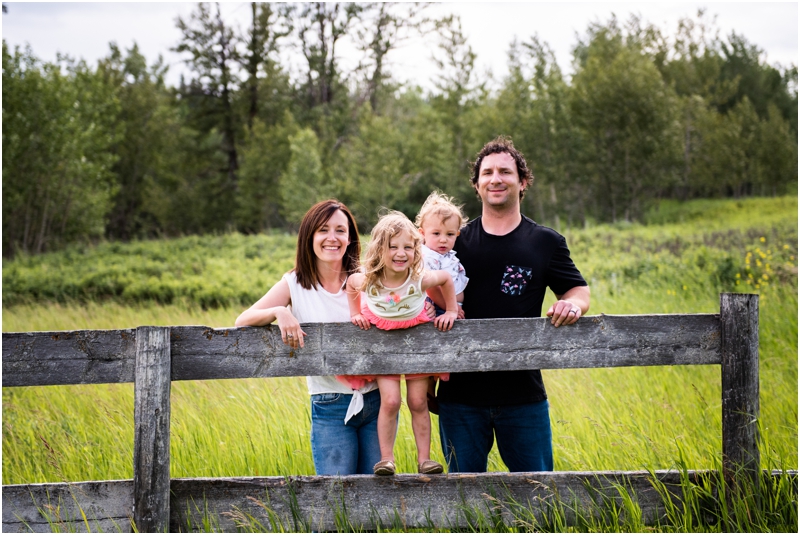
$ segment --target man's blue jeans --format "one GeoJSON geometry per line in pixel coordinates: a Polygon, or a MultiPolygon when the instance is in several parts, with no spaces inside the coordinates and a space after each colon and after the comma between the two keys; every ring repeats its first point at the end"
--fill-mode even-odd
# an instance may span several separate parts
{"type": "Polygon", "coordinates": [[[478,407],[455,403],[439,401],[439,425],[441,442],[449,472],[486,472],[489,453],[496,437],[501,458],[511,472],[553,471],[552,441],[548,400],[539,402],[519,405],[478,407]]]}
{"type": "Polygon", "coordinates": [[[364,407],[361,412],[355,415],[344,425],[344,420],[352,395],[337,393],[311,395],[311,439],[312,455],[317,475],[373,474],[373,465],[381,460],[377,429],[377,419],[380,408],[380,394],[377,389],[364,395],[364,407]]]}

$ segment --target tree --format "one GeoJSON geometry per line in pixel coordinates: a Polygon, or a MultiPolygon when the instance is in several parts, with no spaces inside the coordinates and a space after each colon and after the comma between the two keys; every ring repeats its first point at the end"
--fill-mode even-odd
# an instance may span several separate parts
{"type": "Polygon", "coordinates": [[[719,109],[723,114],[735,107],[746,96],[761,119],[766,119],[770,102],[780,110],[785,119],[792,121],[794,129],[797,132],[797,114],[791,115],[796,108],[796,94],[793,100],[790,88],[786,84],[787,80],[778,69],[764,63],[762,59],[764,54],[763,50],[747,41],[744,36],[733,32],[721,46],[723,60],[720,77],[736,84],[736,93],[719,105],[719,109]]]}
{"type": "Polygon", "coordinates": [[[247,115],[247,121],[248,129],[252,131],[253,123],[259,111],[261,96],[259,95],[260,75],[272,82],[272,78],[281,75],[274,56],[278,51],[278,42],[291,33],[292,27],[288,18],[288,10],[284,8],[273,9],[273,4],[251,2],[252,23],[246,36],[242,40],[246,42],[247,48],[246,55],[242,58],[248,77],[246,84],[249,105],[247,115]]]}
{"type": "Polygon", "coordinates": [[[289,138],[290,152],[290,159],[286,170],[279,179],[281,196],[281,212],[283,216],[290,225],[295,226],[299,224],[308,207],[319,201],[334,196],[333,192],[324,171],[319,153],[319,141],[315,133],[310,129],[306,128],[299,131],[289,138]]]}
{"type": "Polygon", "coordinates": [[[97,72],[113,89],[120,106],[120,111],[116,118],[116,126],[121,137],[109,148],[116,157],[116,161],[112,169],[116,176],[119,188],[114,198],[114,204],[107,217],[106,234],[109,238],[126,240],[156,234],[161,230],[158,222],[148,207],[147,182],[158,183],[169,173],[176,154],[174,131],[179,128],[174,110],[173,96],[164,85],[164,78],[167,68],[160,57],[157,62],[148,68],[146,60],[135,43],[124,57],[115,43],[110,43],[110,55],[99,62],[97,72]]]}
{"type": "Polygon", "coordinates": [[[422,15],[429,4],[423,3],[391,3],[382,2],[361,4],[363,11],[360,17],[362,24],[355,32],[358,48],[367,54],[367,63],[359,67],[367,70],[365,99],[369,100],[373,113],[382,114],[381,97],[384,86],[391,77],[387,70],[386,64],[389,53],[394,50],[413,35],[424,35],[433,29],[433,21],[422,15]]]}
{"type": "Polygon", "coordinates": [[[23,53],[17,48],[12,55],[3,40],[3,256],[10,256],[19,251],[38,253],[55,248],[70,242],[100,237],[103,233],[104,218],[110,207],[117,186],[111,168],[115,159],[109,149],[118,135],[113,126],[119,107],[111,87],[99,76],[91,72],[83,62],[76,62],[68,58],[60,58],[60,64],[41,63],[28,47],[23,53]]]}
{"type": "Polygon", "coordinates": [[[590,179],[597,212],[602,218],[614,221],[636,219],[642,215],[647,201],[673,181],[675,166],[679,158],[680,142],[677,128],[677,106],[674,92],[665,83],[655,66],[636,45],[624,45],[622,33],[612,24],[604,28],[596,28],[583,52],[584,56],[574,77],[571,108],[586,145],[584,165],[590,179]]]}
{"type": "MultiPolygon", "coordinates": [[[[269,127],[259,119],[255,119],[253,127],[247,134],[241,150],[242,164],[240,170],[240,195],[236,215],[237,229],[246,232],[259,232],[269,228],[285,226],[286,222],[281,214],[282,206],[280,189],[281,185],[281,177],[287,170],[292,155],[290,139],[298,133],[298,126],[290,112],[286,111],[283,120],[280,124],[269,127]]],[[[303,181],[305,177],[297,177],[303,181]]]]}
{"type": "Polygon", "coordinates": [[[430,96],[432,108],[439,114],[440,120],[449,133],[451,146],[443,150],[442,156],[448,155],[452,168],[446,183],[437,185],[453,196],[473,198],[473,194],[469,192],[469,183],[464,181],[464,177],[469,176],[469,160],[486,141],[486,135],[472,133],[482,130],[486,123],[479,124],[477,120],[481,118],[482,114],[471,115],[472,111],[479,107],[479,101],[488,97],[484,83],[475,82],[474,72],[476,56],[462,30],[460,19],[454,16],[440,21],[438,30],[440,55],[434,55],[433,59],[440,73],[433,82],[439,93],[430,96]]]}
{"type": "Polygon", "coordinates": [[[759,123],[756,134],[756,143],[755,158],[757,162],[758,170],[757,180],[759,187],[758,193],[762,195],[772,195],[785,194],[792,191],[792,185],[796,189],[798,172],[798,149],[795,136],[788,121],[784,119],[780,110],[773,104],[769,104],[767,118],[759,123]]]}
{"type": "Polygon", "coordinates": [[[397,208],[399,202],[406,200],[413,178],[403,173],[404,139],[391,118],[375,116],[368,107],[361,110],[358,133],[345,143],[339,151],[332,170],[333,182],[333,193],[349,206],[357,220],[360,228],[365,231],[374,225],[381,208],[397,208]]]}
{"type": "Polygon", "coordinates": [[[570,89],[549,46],[534,35],[526,43],[513,42],[509,52],[510,74],[505,80],[497,99],[503,132],[512,132],[515,146],[524,153],[535,178],[530,191],[523,201],[527,213],[535,214],[540,221],[550,221],[557,229],[560,225],[560,215],[565,214],[571,219],[585,221],[588,189],[583,175],[577,165],[580,146],[569,106],[570,89]]]}
{"type": "Polygon", "coordinates": [[[302,88],[309,109],[325,105],[330,105],[339,91],[343,89],[336,50],[339,40],[344,37],[363,9],[358,3],[315,2],[303,4],[297,16],[297,34],[300,44],[300,49],[306,61],[305,83],[302,88]]]}
{"type": "Polygon", "coordinates": [[[179,17],[176,23],[182,33],[181,42],[172,50],[189,53],[190,57],[186,61],[195,73],[195,77],[188,86],[182,84],[181,95],[190,102],[190,107],[197,129],[206,133],[216,129],[221,135],[221,150],[226,154],[227,160],[225,171],[227,179],[222,192],[228,199],[229,208],[233,206],[233,197],[238,186],[237,181],[238,160],[237,141],[241,120],[235,115],[232,102],[233,94],[238,88],[239,80],[235,69],[241,57],[237,47],[238,42],[231,28],[223,22],[218,2],[214,14],[207,3],[200,3],[187,22],[179,17]]]}

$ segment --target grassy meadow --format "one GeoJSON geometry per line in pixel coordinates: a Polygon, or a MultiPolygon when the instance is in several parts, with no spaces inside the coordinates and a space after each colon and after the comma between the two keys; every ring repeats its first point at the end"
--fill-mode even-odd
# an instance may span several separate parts
{"type": "MultiPolygon", "coordinates": [[[[797,274],[798,216],[797,197],[662,203],[648,215],[646,224],[601,225],[584,229],[563,229],[574,259],[593,289],[590,314],[713,313],[719,311],[719,293],[732,291],[760,293],[760,383],[763,468],[798,468],[797,274]]],[[[200,324],[216,327],[231,326],[239,312],[262,295],[294,262],[294,237],[283,235],[244,236],[233,234],[127,244],[108,243],[36,257],[22,257],[3,264],[3,331],[130,328],[140,325],[200,324]]],[[[719,367],[683,366],[543,371],[550,400],[556,471],[717,468],[721,452],[721,393],[719,367]]],[[[309,441],[309,403],[303,377],[172,383],[171,477],[197,477],[314,474],[309,441]]],[[[133,384],[3,388],[2,484],[132,478],[133,434],[133,384]]],[[[400,472],[415,472],[415,450],[408,412],[402,410],[396,452],[400,472]]],[[[491,471],[506,470],[495,449],[490,458],[491,471]]],[[[434,433],[433,457],[443,463],[438,436],[434,433]]]]}

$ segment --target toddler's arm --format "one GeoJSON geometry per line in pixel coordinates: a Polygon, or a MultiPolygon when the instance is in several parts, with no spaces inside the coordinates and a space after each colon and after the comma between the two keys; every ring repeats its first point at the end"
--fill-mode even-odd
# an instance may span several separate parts
{"type": "Polygon", "coordinates": [[[361,293],[359,289],[363,283],[364,275],[360,273],[356,273],[349,276],[346,285],[346,289],[351,318],[351,322],[364,330],[369,329],[370,325],[369,321],[361,314],[361,293]]]}
{"type": "Polygon", "coordinates": [[[455,320],[457,319],[458,311],[454,284],[448,272],[439,270],[441,271],[426,272],[422,281],[422,290],[426,292],[428,288],[435,287],[440,287],[446,306],[446,312],[439,317],[435,318],[434,323],[439,330],[446,331],[451,329],[455,320]]]}
{"type": "Polygon", "coordinates": [[[462,306],[462,304],[464,300],[464,292],[462,291],[456,295],[456,299],[458,308],[458,319],[465,319],[465,315],[462,306]]]}

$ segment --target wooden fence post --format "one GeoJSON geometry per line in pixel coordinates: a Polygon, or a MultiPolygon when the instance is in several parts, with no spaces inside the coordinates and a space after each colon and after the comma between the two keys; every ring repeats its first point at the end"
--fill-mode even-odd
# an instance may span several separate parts
{"type": "Polygon", "coordinates": [[[742,469],[756,477],[760,469],[760,456],[758,446],[759,390],[759,345],[758,294],[734,294],[722,293],[720,297],[721,373],[722,395],[722,427],[723,469],[727,481],[731,482],[736,471],[742,469]]]}
{"type": "Polygon", "coordinates": [[[134,422],[135,426],[134,461],[134,500],[133,517],[136,528],[139,532],[169,532],[170,474],[170,400],[171,372],[170,327],[138,327],[136,331],[135,392],[134,422]]]}

